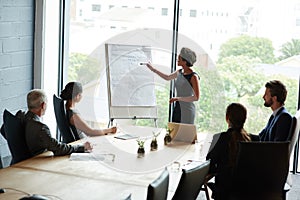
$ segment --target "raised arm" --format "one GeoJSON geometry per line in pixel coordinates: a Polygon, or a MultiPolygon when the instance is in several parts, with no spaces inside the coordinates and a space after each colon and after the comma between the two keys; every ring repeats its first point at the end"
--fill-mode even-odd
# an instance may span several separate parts
{"type": "Polygon", "coordinates": [[[149,69],[165,80],[172,80],[176,78],[177,76],[177,71],[174,72],[168,75],[169,74],[165,74],[154,68],[150,62],[149,61],[146,65],[149,69]]]}

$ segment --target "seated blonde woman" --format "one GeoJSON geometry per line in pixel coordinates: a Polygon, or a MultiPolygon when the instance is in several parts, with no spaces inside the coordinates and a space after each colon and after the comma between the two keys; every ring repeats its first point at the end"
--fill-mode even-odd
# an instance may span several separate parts
{"type": "Polygon", "coordinates": [[[82,97],[82,87],[81,83],[77,82],[69,82],[61,92],[60,97],[64,100],[66,100],[66,104],[65,104],[67,116],[70,126],[73,132],[75,133],[77,132],[80,138],[83,138],[87,136],[98,136],[105,135],[111,133],[116,133],[117,129],[114,127],[103,129],[96,129],[92,128],[81,118],[79,113],[75,108],[76,103],[80,102],[80,101],[82,97]]]}

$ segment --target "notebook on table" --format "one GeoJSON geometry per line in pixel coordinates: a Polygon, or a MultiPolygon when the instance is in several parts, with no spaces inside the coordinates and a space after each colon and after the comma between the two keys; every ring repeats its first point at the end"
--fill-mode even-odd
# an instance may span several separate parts
{"type": "Polygon", "coordinates": [[[116,135],[115,138],[125,140],[131,139],[138,138],[138,136],[124,133],[125,134],[116,135]]]}
{"type": "Polygon", "coordinates": [[[194,143],[197,138],[197,133],[196,126],[192,124],[177,123],[173,122],[169,122],[168,125],[168,127],[171,131],[172,129],[171,133],[172,141],[177,141],[190,143],[194,143]]]}

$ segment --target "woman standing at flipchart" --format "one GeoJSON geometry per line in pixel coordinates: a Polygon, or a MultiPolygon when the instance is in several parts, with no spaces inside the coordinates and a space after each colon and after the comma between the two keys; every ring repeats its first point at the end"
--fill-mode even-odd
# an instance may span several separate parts
{"type": "Polygon", "coordinates": [[[151,63],[147,63],[147,67],[162,78],[166,80],[171,80],[175,79],[176,96],[170,99],[169,102],[171,103],[175,102],[175,106],[172,117],[172,122],[194,124],[195,116],[195,106],[194,101],[198,101],[200,96],[200,91],[199,82],[200,78],[196,72],[191,68],[196,61],[196,56],[195,52],[188,48],[183,47],[180,52],[178,56],[177,65],[183,67],[170,74],[165,74],[158,70],[153,67],[151,63]]]}

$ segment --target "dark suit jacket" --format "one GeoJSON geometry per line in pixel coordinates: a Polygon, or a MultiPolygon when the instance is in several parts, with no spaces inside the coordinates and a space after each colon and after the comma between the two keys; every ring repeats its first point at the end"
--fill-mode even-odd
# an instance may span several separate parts
{"type": "Polygon", "coordinates": [[[55,155],[66,155],[70,154],[74,152],[84,152],[84,147],[81,145],[71,145],[58,142],[55,138],[52,138],[48,126],[39,121],[39,117],[33,113],[29,111],[28,111],[25,116],[25,136],[27,144],[29,148],[29,149],[33,155],[36,155],[48,150],[48,151],[52,151],[55,155]]]}
{"type": "Polygon", "coordinates": [[[284,107],[282,107],[276,114],[276,115],[271,122],[268,122],[268,123],[264,129],[259,133],[260,140],[263,141],[286,141],[288,137],[291,126],[292,121],[292,117],[284,107]]]}

